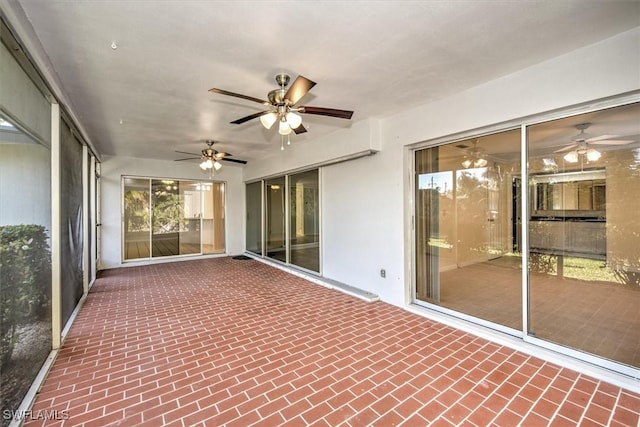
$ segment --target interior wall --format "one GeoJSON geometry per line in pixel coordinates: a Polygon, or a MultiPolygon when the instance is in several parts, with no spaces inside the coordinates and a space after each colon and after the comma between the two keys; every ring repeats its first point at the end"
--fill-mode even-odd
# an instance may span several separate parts
{"type": "MultiPolygon", "coordinates": [[[[407,304],[410,295],[412,231],[411,227],[412,193],[411,158],[406,147],[424,141],[509,121],[630,92],[640,90],[640,27],[614,37],[449,97],[381,120],[355,123],[352,130],[340,131],[330,135],[333,141],[360,146],[374,134],[381,151],[373,156],[325,167],[322,171],[322,259],[324,276],[376,293],[382,300],[398,305],[407,304]],[[386,278],[381,278],[380,269],[386,270],[386,278]],[[368,132],[361,129],[365,125],[372,129],[368,132]]],[[[287,160],[271,158],[264,161],[260,170],[250,168],[244,179],[255,179],[266,173],[286,170],[287,160]]],[[[311,164],[316,163],[314,140],[306,144],[306,152],[300,147],[295,156],[311,164]]]]}
{"type": "MultiPolygon", "coordinates": [[[[123,175],[159,178],[166,178],[200,180],[208,180],[207,175],[203,174],[198,166],[197,162],[180,162],[124,157],[106,157],[101,164],[101,269],[115,268],[123,266],[122,260],[121,209],[121,179],[123,175]]],[[[226,253],[233,255],[244,252],[244,233],[243,229],[244,205],[244,185],[242,181],[242,168],[224,163],[221,171],[217,172],[212,181],[221,181],[226,183],[226,253]]]]}

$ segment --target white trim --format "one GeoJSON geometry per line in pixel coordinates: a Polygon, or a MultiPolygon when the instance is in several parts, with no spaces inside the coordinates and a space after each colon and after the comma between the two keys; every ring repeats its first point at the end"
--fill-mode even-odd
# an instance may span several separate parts
{"type": "Polygon", "coordinates": [[[521,310],[522,318],[522,337],[524,340],[528,333],[529,327],[529,315],[530,311],[529,302],[529,255],[528,232],[529,227],[528,204],[528,149],[527,126],[522,123],[520,132],[521,132],[521,156],[520,193],[520,215],[521,223],[520,227],[521,241],[521,254],[522,266],[521,270],[522,302],[521,310]]]}
{"type": "Polygon", "coordinates": [[[52,349],[59,349],[61,345],[62,322],[61,263],[61,210],[60,197],[61,193],[60,170],[60,106],[57,104],[52,104],[51,109],[51,217],[51,247],[52,281],[51,303],[52,317],[52,349]]]}
{"type": "Polygon", "coordinates": [[[89,274],[90,252],[90,246],[91,242],[90,238],[89,209],[89,149],[87,145],[83,144],[82,147],[82,195],[82,214],[83,254],[83,267],[82,271],[83,285],[83,295],[87,295],[89,290],[89,285],[90,279],[89,274]]]}

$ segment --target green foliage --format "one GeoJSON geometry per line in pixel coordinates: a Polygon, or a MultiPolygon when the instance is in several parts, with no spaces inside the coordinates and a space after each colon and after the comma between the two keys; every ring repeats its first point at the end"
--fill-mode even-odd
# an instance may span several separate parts
{"type": "Polygon", "coordinates": [[[50,303],[51,281],[51,263],[46,231],[44,227],[37,225],[10,225],[0,227],[0,368],[10,359],[13,348],[17,340],[17,327],[22,323],[44,316],[50,303]]]}
{"type": "Polygon", "coordinates": [[[164,192],[154,196],[153,205],[152,230],[154,234],[159,234],[179,232],[184,230],[187,222],[184,217],[184,210],[182,197],[176,192],[164,192]]]}

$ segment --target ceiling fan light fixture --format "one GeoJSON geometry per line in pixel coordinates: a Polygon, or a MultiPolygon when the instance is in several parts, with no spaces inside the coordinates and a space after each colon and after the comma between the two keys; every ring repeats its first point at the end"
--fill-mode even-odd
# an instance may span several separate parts
{"type": "Polygon", "coordinates": [[[486,159],[482,158],[478,158],[474,163],[474,167],[485,167],[487,164],[488,163],[486,159]]]}
{"type": "Polygon", "coordinates": [[[207,169],[207,163],[208,162],[204,161],[200,163],[199,166],[202,170],[206,171],[207,169]]]}
{"type": "Polygon", "coordinates": [[[563,156],[564,160],[568,162],[569,163],[577,163],[578,161],[578,153],[575,151],[570,151],[570,152],[566,154],[563,156]]]}
{"type": "Polygon", "coordinates": [[[279,124],[279,133],[282,135],[287,135],[291,133],[292,132],[292,128],[289,125],[286,120],[281,120],[279,124]]]}
{"type": "Polygon", "coordinates": [[[471,159],[466,159],[462,162],[462,166],[465,168],[469,168],[472,164],[473,163],[471,159]]]}
{"type": "Polygon", "coordinates": [[[221,169],[222,166],[220,162],[216,161],[214,161],[212,167],[213,165],[213,167],[216,171],[221,169]]]}
{"type": "Polygon", "coordinates": [[[291,129],[295,129],[299,127],[302,123],[302,118],[300,115],[290,111],[286,115],[286,120],[289,125],[291,129]]]}
{"type": "Polygon", "coordinates": [[[278,119],[278,115],[276,113],[272,112],[271,113],[267,113],[260,116],[260,120],[262,124],[266,129],[270,129],[277,120],[278,119]]]}
{"type": "Polygon", "coordinates": [[[594,149],[588,149],[586,152],[586,156],[588,161],[596,161],[600,159],[601,155],[602,154],[598,151],[594,149]]]}

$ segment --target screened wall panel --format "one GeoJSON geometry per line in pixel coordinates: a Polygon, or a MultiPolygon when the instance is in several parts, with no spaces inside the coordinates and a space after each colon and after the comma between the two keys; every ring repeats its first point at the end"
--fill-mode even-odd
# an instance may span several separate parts
{"type": "MultiPolygon", "coordinates": [[[[7,117],[0,116],[0,391],[1,413],[6,414],[16,411],[52,348],[51,287],[52,283],[51,268],[51,152],[48,147],[30,138],[10,122],[7,117]]],[[[10,422],[3,416],[3,426],[10,422]]],[[[4,78],[0,73],[0,81],[4,78]]]]}
{"type": "Polygon", "coordinates": [[[60,182],[62,190],[60,199],[61,219],[61,274],[62,296],[62,324],[65,325],[83,294],[83,159],[82,146],[63,119],[61,123],[60,148],[60,182]]]}

